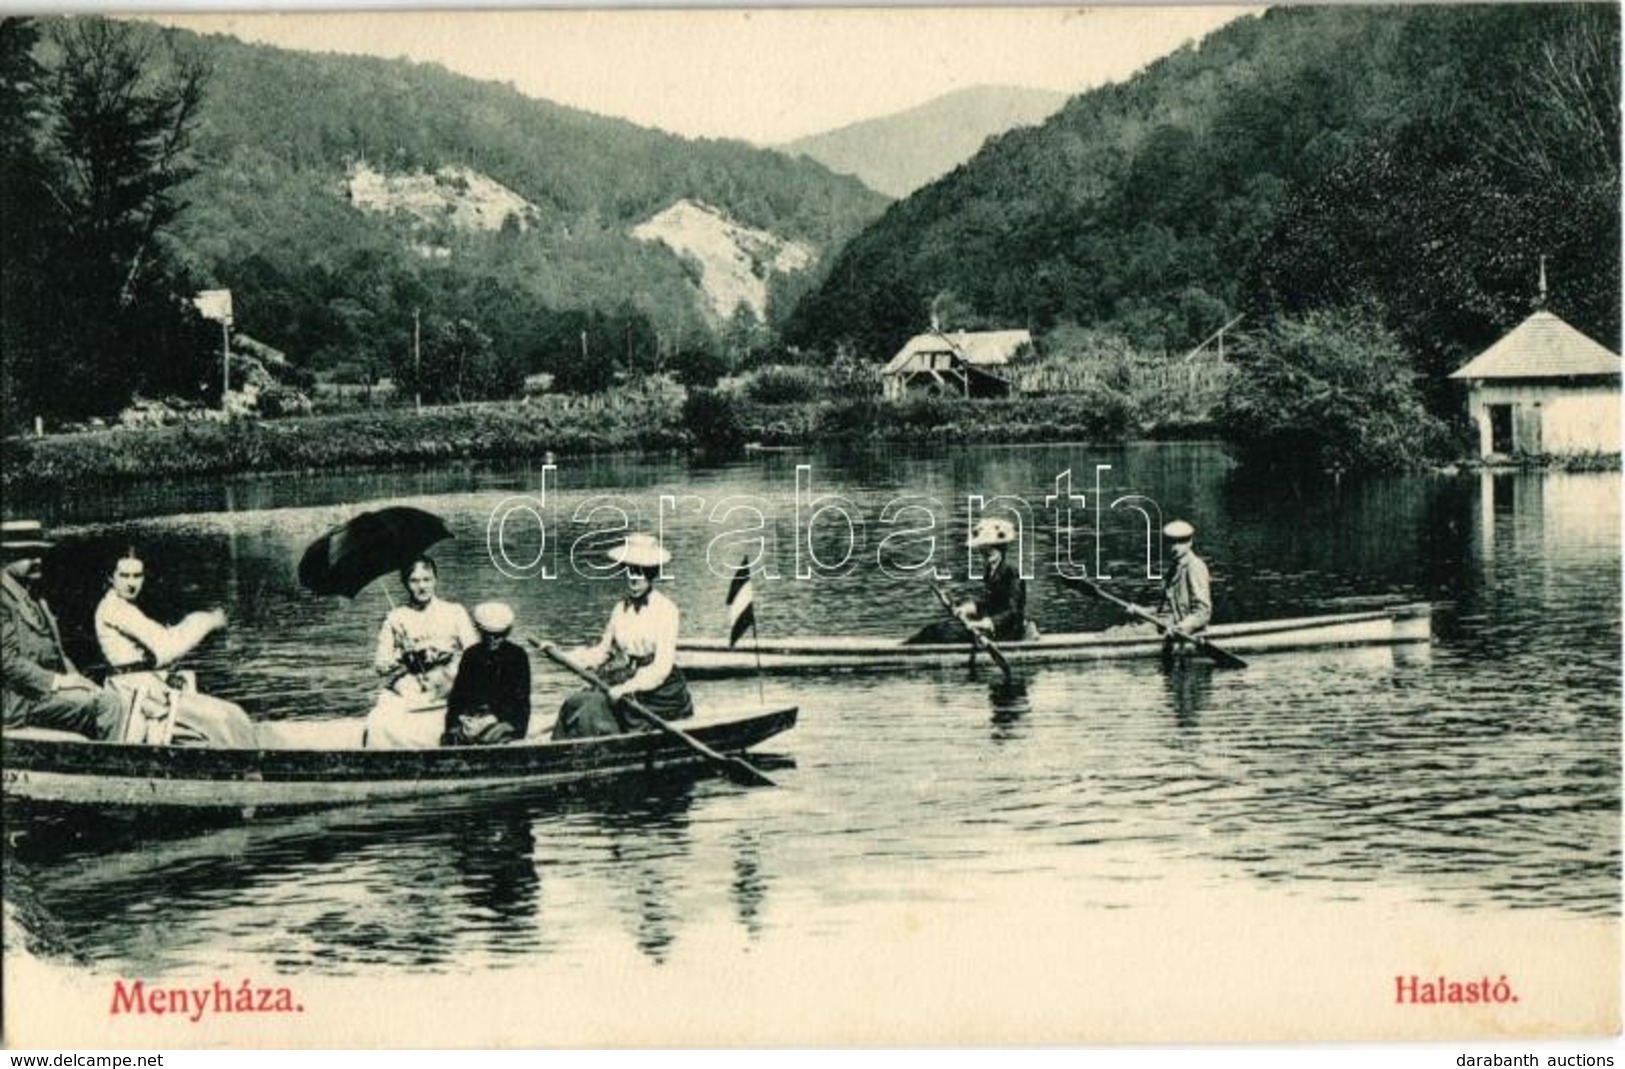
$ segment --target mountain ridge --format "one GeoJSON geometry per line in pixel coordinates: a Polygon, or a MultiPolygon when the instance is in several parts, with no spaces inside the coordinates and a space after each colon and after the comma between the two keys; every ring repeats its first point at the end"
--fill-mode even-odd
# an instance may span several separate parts
{"type": "Polygon", "coordinates": [[[1620,12],[1607,5],[1282,7],[1238,20],[1148,65],[1131,79],[1079,95],[1041,125],[1011,130],[948,175],[896,203],[846,246],[784,328],[787,342],[829,354],[845,348],[882,360],[943,306],[949,328],[1022,325],[1041,332],[1067,324],[1114,332],[1145,351],[1184,352],[1240,313],[1256,324],[1275,316],[1362,303],[1401,338],[1430,382],[1528,315],[1540,253],[1564,269],[1560,314],[1595,337],[1619,337],[1620,12]]]}
{"type": "MultiPolygon", "coordinates": [[[[203,286],[234,289],[243,329],[319,368],[344,363],[386,367],[406,345],[413,310],[476,322],[504,356],[530,372],[569,358],[582,330],[604,332],[607,341],[592,348],[658,364],[660,337],[717,345],[725,322],[694,264],[676,250],[636,239],[633,229],[687,199],[709,204],[731,223],[828,255],[882,210],[886,200],[850,177],[737,140],[693,139],[525,95],[508,84],[468,78],[436,63],[295,51],[214,34],[133,24],[204,53],[215,69],[195,139],[198,172],[180,191],[190,205],[165,238],[203,286]],[[467,197],[445,199],[450,186],[486,184],[512,194],[514,207],[473,228],[460,225],[458,213],[483,210],[467,197]],[[364,192],[389,210],[369,210],[357,201],[354,168],[368,168],[364,192]]],[[[783,315],[790,300],[774,294],[787,281],[769,272],[751,303],[771,315],[783,315]]]]}
{"type": "Polygon", "coordinates": [[[1071,96],[1064,92],[1009,85],[980,85],[958,89],[902,111],[862,120],[828,131],[796,139],[778,146],[781,151],[814,159],[836,173],[854,175],[871,188],[896,198],[904,197],[972,157],[988,139],[1042,120],[1061,108],[1071,96]]]}

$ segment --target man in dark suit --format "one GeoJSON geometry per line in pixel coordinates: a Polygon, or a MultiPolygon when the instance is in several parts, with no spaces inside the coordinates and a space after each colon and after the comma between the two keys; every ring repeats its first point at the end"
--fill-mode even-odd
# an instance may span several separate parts
{"type": "Polygon", "coordinates": [[[79,673],[63,648],[57,621],[39,594],[45,552],[51,547],[37,521],[7,521],[0,525],[0,559],[5,563],[0,575],[0,677],[3,681],[3,723],[6,728],[35,727],[75,732],[92,739],[119,741],[125,719],[125,704],[112,692],[101,687],[79,673]]]}
{"type": "Polygon", "coordinates": [[[482,642],[465,650],[448,697],[443,743],[447,745],[487,745],[526,738],[530,719],[530,663],[525,651],[506,640],[515,622],[512,608],[498,601],[478,604],[471,615],[482,642]]]}

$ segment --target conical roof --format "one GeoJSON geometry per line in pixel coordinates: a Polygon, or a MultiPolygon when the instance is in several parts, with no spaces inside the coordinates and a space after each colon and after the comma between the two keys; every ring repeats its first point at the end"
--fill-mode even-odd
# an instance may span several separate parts
{"type": "Polygon", "coordinates": [[[1519,379],[1619,375],[1621,370],[1620,357],[1549,312],[1539,311],[1450,376],[1454,379],[1519,379]]]}

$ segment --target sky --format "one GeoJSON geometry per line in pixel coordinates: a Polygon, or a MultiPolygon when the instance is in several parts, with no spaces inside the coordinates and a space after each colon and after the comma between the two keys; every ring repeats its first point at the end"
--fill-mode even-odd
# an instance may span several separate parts
{"type": "Polygon", "coordinates": [[[1076,92],[1126,78],[1149,62],[1256,8],[1125,6],[1096,8],[784,8],[672,10],[230,13],[160,15],[161,22],[288,48],[376,55],[434,62],[468,76],[511,84],[525,94],[693,137],[726,137],[773,145],[912,107],[959,88],[980,85],[1014,85],[1076,92]]]}

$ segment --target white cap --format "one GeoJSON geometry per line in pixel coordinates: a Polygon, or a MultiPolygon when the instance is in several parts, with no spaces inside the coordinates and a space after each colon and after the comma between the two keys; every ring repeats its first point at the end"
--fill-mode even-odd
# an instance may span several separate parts
{"type": "Polygon", "coordinates": [[[1188,541],[1194,537],[1195,529],[1191,524],[1183,520],[1173,520],[1163,528],[1163,535],[1171,541],[1188,541]]]}
{"type": "Polygon", "coordinates": [[[481,631],[488,634],[505,634],[511,630],[515,621],[515,613],[505,602],[483,602],[474,608],[472,615],[475,626],[481,631]]]}

